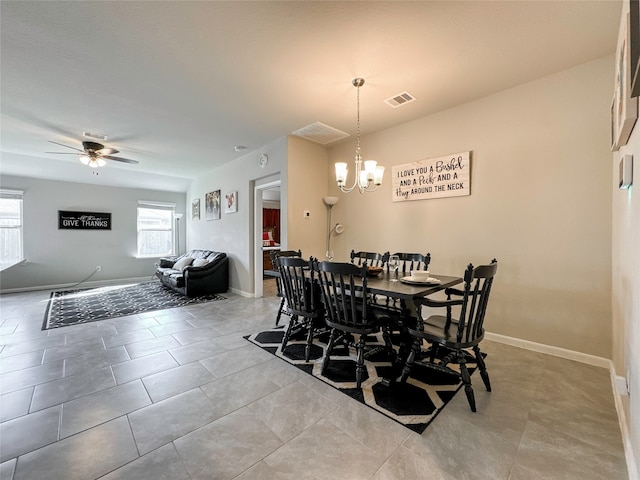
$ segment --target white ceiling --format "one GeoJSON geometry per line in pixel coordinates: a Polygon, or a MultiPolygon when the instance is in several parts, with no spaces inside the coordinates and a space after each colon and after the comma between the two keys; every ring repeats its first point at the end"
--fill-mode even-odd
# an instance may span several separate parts
{"type": "Polygon", "coordinates": [[[144,1],[4,1],[0,3],[1,93],[1,173],[7,174],[116,185],[185,190],[191,179],[318,120],[355,136],[355,90],[350,81],[357,76],[367,79],[361,91],[362,134],[378,131],[512,87],[614,52],[622,5],[620,1],[446,1],[400,2],[144,1]],[[79,146],[83,131],[102,133],[110,138],[103,144],[120,150],[119,156],[139,160],[138,166],[111,162],[96,176],[73,155],[49,155],[44,151],[65,151],[47,140],[79,146]],[[393,110],[384,100],[407,90],[418,100],[393,110]],[[234,145],[248,146],[247,151],[235,153],[234,145]]]}

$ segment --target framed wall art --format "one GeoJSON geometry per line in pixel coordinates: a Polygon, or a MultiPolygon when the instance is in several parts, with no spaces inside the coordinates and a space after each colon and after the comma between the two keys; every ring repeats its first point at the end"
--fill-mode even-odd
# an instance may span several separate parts
{"type": "Polygon", "coordinates": [[[612,136],[612,151],[617,151],[627,143],[636,122],[638,115],[638,98],[631,98],[631,76],[630,72],[631,68],[630,37],[630,15],[626,14],[626,22],[623,20],[620,30],[616,53],[616,68],[614,90],[611,112],[612,112],[611,126],[612,136]]]}
{"type": "Polygon", "coordinates": [[[111,230],[111,213],[74,211],[66,211],[58,210],[58,228],[61,229],[84,230],[111,230]]]}
{"type": "Polygon", "coordinates": [[[630,48],[630,78],[631,98],[640,96],[640,0],[630,0],[629,34],[630,48]]]}
{"type": "Polygon", "coordinates": [[[200,218],[200,200],[199,198],[197,199],[192,201],[192,220],[199,220],[200,218]]]}
{"type": "Polygon", "coordinates": [[[221,210],[221,206],[220,199],[221,194],[220,190],[216,190],[208,193],[205,196],[205,220],[217,220],[221,218],[220,214],[221,210]]]}
{"type": "Polygon", "coordinates": [[[230,192],[225,195],[225,213],[236,213],[237,211],[237,191],[232,191],[234,192],[230,192]]]}

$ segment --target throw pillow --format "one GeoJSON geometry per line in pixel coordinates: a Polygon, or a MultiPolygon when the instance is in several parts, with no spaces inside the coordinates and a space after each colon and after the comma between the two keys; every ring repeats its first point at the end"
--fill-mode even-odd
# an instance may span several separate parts
{"type": "Polygon", "coordinates": [[[192,266],[196,267],[200,267],[205,265],[209,263],[207,259],[205,258],[198,258],[193,261],[192,266]]]}
{"type": "Polygon", "coordinates": [[[175,270],[182,271],[188,266],[191,265],[194,259],[190,257],[184,257],[179,260],[175,262],[172,268],[175,270]]]}

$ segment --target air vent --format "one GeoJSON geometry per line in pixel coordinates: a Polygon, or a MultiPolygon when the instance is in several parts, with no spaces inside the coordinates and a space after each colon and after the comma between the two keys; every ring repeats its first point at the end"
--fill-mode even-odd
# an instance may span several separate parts
{"type": "Polygon", "coordinates": [[[292,134],[315,142],[324,145],[326,145],[349,136],[349,134],[327,125],[320,122],[315,122],[291,133],[292,134]]]}
{"type": "Polygon", "coordinates": [[[386,103],[393,108],[396,108],[411,102],[416,99],[409,93],[405,91],[399,94],[385,100],[385,104],[386,103]]]}

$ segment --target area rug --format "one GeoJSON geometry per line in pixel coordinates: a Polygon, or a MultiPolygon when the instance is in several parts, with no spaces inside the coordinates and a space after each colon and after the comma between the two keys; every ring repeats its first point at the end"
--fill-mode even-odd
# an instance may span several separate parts
{"type": "Polygon", "coordinates": [[[143,283],[52,292],[45,314],[42,330],[50,329],[141,313],[150,311],[159,310],[224,299],[224,297],[214,294],[191,298],[187,297],[165,287],[157,281],[143,283]]]}
{"type": "MultiPolygon", "coordinates": [[[[321,372],[322,361],[329,337],[327,332],[315,338],[312,346],[310,362],[305,362],[304,357],[306,342],[304,335],[293,336],[283,353],[281,346],[285,326],[281,326],[245,337],[249,341],[344,393],[418,433],[422,433],[454,396],[462,386],[459,376],[433,369],[422,363],[416,363],[407,382],[400,384],[396,383],[386,386],[382,383],[383,378],[393,378],[399,373],[394,370],[388,354],[384,352],[374,354],[366,359],[366,371],[360,388],[356,387],[355,371],[356,363],[355,349],[344,346],[334,348],[329,365],[324,375],[321,372]]],[[[367,345],[385,346],[381,335],[367,337],[367,345]]],[[[477,366],[473,357],[469,354],[468,368],[472,374],[477,366]]],[[[450,365],[451,368],[459,372],[458,365],[450,365]]],[[[398,344],[398,337],[394,335],[393,344],[398,344]]]]}

